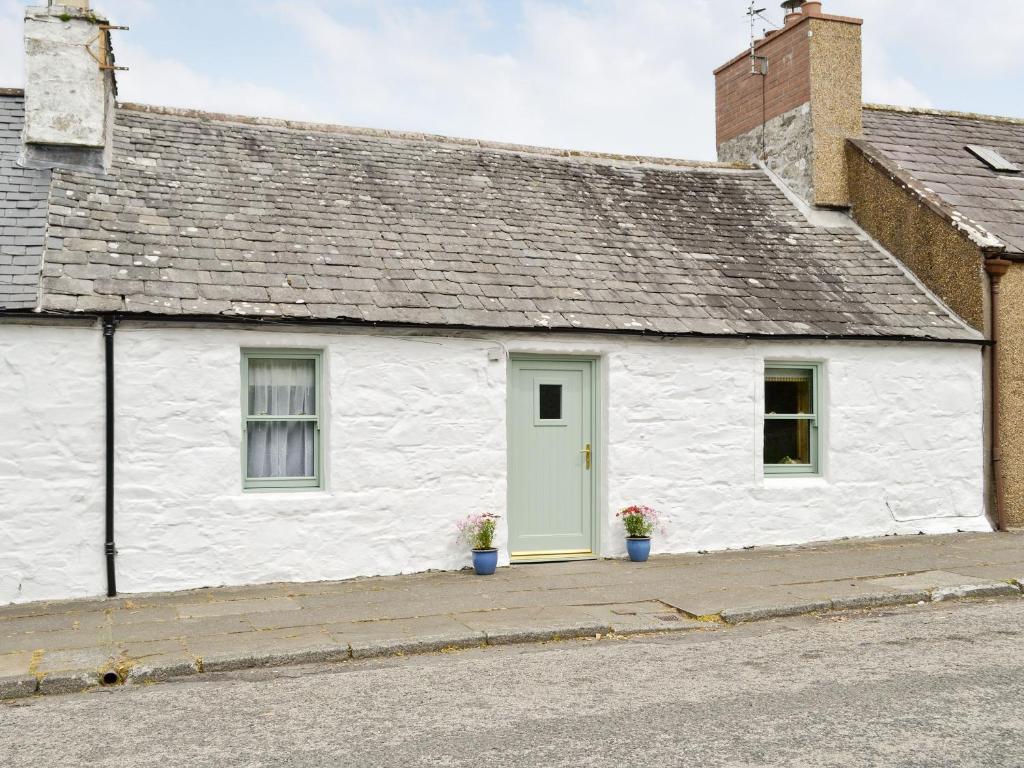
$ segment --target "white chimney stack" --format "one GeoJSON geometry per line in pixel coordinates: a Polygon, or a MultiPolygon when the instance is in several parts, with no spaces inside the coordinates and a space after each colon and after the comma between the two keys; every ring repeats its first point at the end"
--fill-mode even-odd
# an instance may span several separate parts
{"type": "Polygon", "coordinates": [[[49,7],[27,7],[25,14],[25,103],[24,160],[31,165],[66,165],[82,167],[106,167],[109,163],[110,137],[112,132],[116,90],[108,22],[89,9],[89,0],[65,0],[59,3],[51,1],[49,7]]]}

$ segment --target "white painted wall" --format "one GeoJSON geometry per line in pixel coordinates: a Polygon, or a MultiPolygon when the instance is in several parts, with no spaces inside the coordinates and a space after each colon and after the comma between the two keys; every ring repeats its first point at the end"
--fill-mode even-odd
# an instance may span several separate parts
{"type": "MultiPolygon", "coordinates": [[[[608,336],[468,334],[458,338],[368,331],[295,332],[220,328],[148,327],[126,324],[117,333],[118,459],[117,524],[119,588],[126,592],[283,580],[313,580],[463,567],[469,555],[455,540],[454,522],[470,511],[506,511],[505,361],[490,361],[494,350],[601,356],[604,470],[601,504],[602,555],[621,555],[625,546],[613,512],[630,503],[649,503],[672,516],[666,534],[655,539],[655,552],[676,552],[896,533],[990,530],[983,513],[981,350],[965,345],[834,342],[661,341],[608,336]],[[324,491],[246,492],[241,491],[240,348],[323,348],[328,412],[324,491]],[[823,478],[764,479],[759,460],[764,359],[822,361],[824,427],[823,478]]],[[[5,556],[0,567],[0,602],[102,593],[102,362],[99,330],[42,329],[0,325],[4,398],[0,405],[0,492],[5,556]],[[56,484],[23,481],[60,475],[56,484]],[[10,381],[21,403],[7,399],[10,381]]]]}
{"type": "Polygon", "coordinates": [[[104,389],[101,333],[94,328],[15,325],[0,322],[0,603],[101,594],[105,591],[103,544],[104,520],[103,455],[104,389]]]}
{"type": "Polygon", "coordinates": [[[117,333],[118,399],[118,569],[124,591],[164,590],[190,586],[290,580],[339,579],[353,576],[462,567],[468,555],[453,544],[454,520],[470,511],[504,507],[504,366],[486,361],[486,343],[431,339],[399,340],[374,336],[186,329],[134,330],[128,325],[117,333]],[[327,419],[324,491],[241,491],[240,348],[285,347],[324,348],[327,419]]]}

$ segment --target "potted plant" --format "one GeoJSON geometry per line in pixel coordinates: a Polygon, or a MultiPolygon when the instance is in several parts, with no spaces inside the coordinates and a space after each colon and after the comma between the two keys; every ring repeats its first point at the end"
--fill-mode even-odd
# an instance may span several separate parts
{"type": "Polygon", "coordinates": [[[499,516],[489,513],[470,514],[457,524],[460,540],[471,545],[474,570],[477,575],[494,575],[497,566],[498,552],[493,545],[493,541],[499,516]]]}
{"type": "Polygon", "coordinates": [[[626,543],[630,560],[636,562],[644,562],[649,558],[651,535],[659,523],[659,513],[647,506],[633,505],[622,510],[616,514],[623,522],[626,532],[626,543]]]}

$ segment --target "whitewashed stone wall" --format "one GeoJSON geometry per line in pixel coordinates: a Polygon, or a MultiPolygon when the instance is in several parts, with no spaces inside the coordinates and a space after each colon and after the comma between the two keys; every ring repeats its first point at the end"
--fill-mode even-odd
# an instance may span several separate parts
{"type": "MultiPolygon", "coordinates": [[[[655,539],[655,552],[677,552],[893,533],[990,530],[983,511],[981,350],[967,345],[653,340],[599,336],[483,334],[410,336],[395,332],[303,332],[213,328],[125,326],[117,333],[118,459],[117,524],[119,588],[126,592],[283,580],[312,580],[463,567],[469,555],[454,539],[454,522],[472,510],[506,511],[505,351],[600,356],[605,471],[600,498],[601,553],[614,556],[625,552],[613,512],[630,503],[649,503],[672,516],[666,534],[655,539]],[[324,349],[326,389],[325,490],[254,493],[241,491],[240,350],[244,347],[324,349]],[[823,477],[765,479],[759,462],[764,359],[823,362],[823,477]]],[[[4,394],[13,386],[22,403],[0,402],[0,492],[5,556],[0,571],[0,602],[102,593],[102,356],[99,330],[42,329],[0,325],[4,394]]],[[[506,564],[504,525],[498,541],[506,564]]]]}
{"type": "Polygon", "coordinates": [[[134,330],[128,325],[117,334],[118,396],[118,565],[121,588],[127,591],[174,589],[189,586],[289,580],[338,579],[361,575],[458,568],[465,564],[467,553],[453,544],[454,520],[472,510],[504,508],[504,367],[488,362],[485,343],[423,339],[405,340],[366,335],[326,335],[190,329],[134,330]],[[324,349],[327,418],[325,440],[325,491],[241,491],[240,348],[292,347],[324,349]]]}
{"type": "MultiPolygon", "coordinates": [[[[654,552],[673,552],[793,543],[850,536],[990,530],[983,508],[984,485],[981,356],[979,349],[960,346],[804,342],[732,344],[660,344],[652,354],[651,345],[625,345],[609,356],[608,512],[630,503],[647,502],[673,516],[666,535],[655,540],[654,552]],[[761,467],[764,360],[822,362],[822,478],[766,478],[761,467]]],[[[625,552],[617,534],[605,546],[610,554],[625,552]]]]}
{"type": "Polygon", "coordinates": [[[103,444],[104,398],[102,336],[94,327],[65,327],[0,324],[0,604],[15,601],[103,594],[106,589],[103,548],[104,524],[103,444]]]}

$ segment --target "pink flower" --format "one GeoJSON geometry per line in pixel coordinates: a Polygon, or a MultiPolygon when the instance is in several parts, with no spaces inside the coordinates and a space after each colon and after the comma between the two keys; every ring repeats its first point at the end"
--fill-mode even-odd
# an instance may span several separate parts
{"type": "Polygon", "coordinates": [[[628,537],[649,537],[656,529],[664,535],[665,530],[662,524],[662,516],[651,507],[643,505],[633,505],[623,509],[615,515],[622,520],[628,537]]]}
{"type": "Polygon", "coordinates": [[[459,540],[469,544],[474,549],[493,549],[493,540],[499,516],[492,513],[474,513],[457,522],[456,526],[459,532],[459,540]]]}

